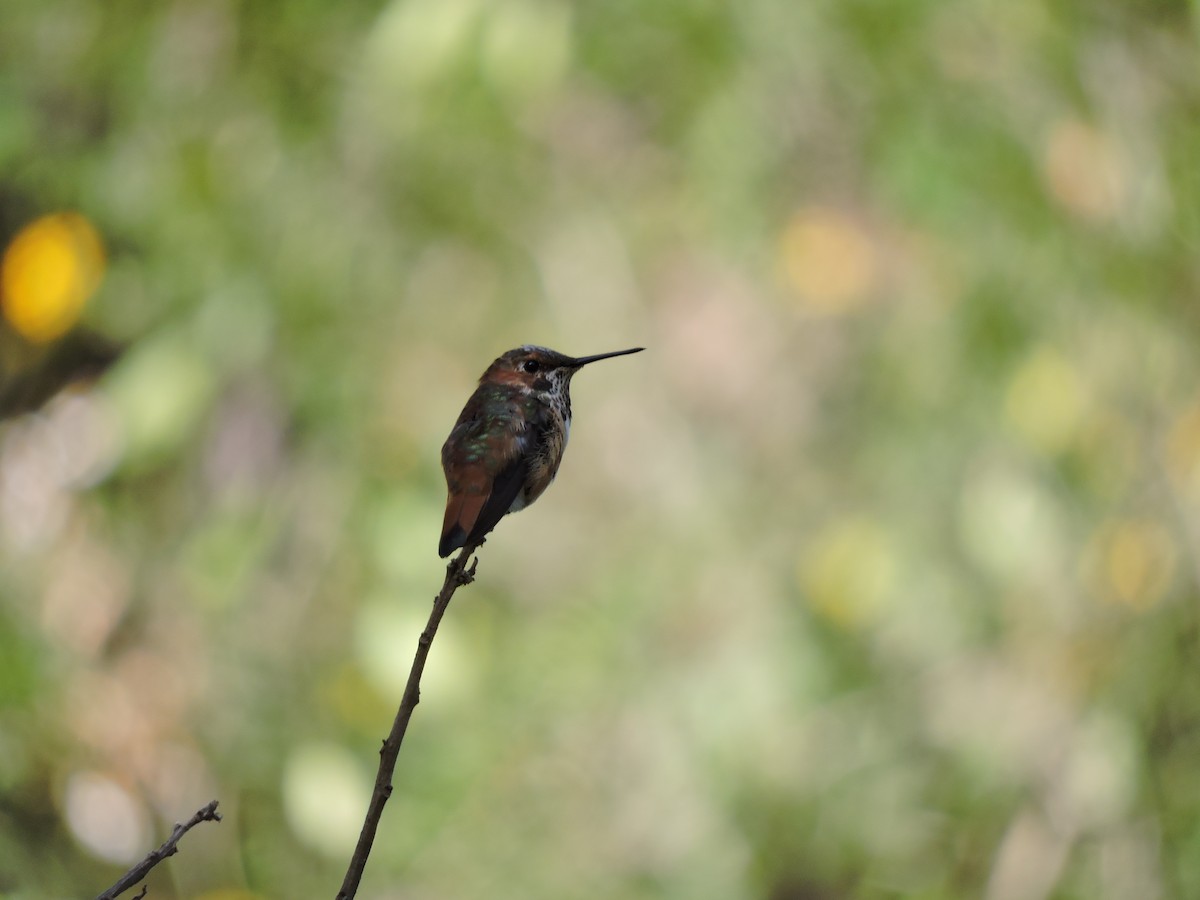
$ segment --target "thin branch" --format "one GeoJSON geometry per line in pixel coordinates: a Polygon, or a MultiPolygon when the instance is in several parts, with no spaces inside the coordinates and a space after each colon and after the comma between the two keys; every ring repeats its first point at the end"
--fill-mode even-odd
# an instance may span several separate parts
{"type": "MultiPolygon", "coordinates": [[[[198,811],[185,824],[176,824],[169,839],[158,848],[152,851],[140,862],[123,875],[112,887],[97,896],[96,900],[112,900],[143,880],[150,871],[161,862],[178,852],[177,844],[184,835],[195,826],[204,821],[221,821],[221,816],[217,811],[218,801],[214,800],[198,811]]],[[[147,894],[145,886],[138,897],[143,897],[147,894]]]]}
{"type": "Polygon", "coordinates": [[[468,568],[466,562],[478,545],[467,545],[447,566],[447,573],[442,589],[435,599],[429,620],[419,639],[417,649],[403,695],[389,735],[384,741],[380,753],[380,763],[374,788],[357,845],[336,900],[352,900],[356,895],[373,843],[383,809],[393,790],[392,779],[400,748],[411,716],[420,699],[420,681],[431,644],[443,616],[455,591],[473,581],[478,558],[468,568]]]}

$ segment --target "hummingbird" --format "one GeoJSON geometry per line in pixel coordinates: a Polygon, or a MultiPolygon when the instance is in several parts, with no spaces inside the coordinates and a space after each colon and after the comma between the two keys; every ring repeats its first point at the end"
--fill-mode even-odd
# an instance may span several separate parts
{"type": "Polygon", "coordinates": [[[440,453],[449,493],[439,548],[442,559],[460,547],[479,544],[504,515],[524,509],[539,497],[556,477],[569,436],[571,422],[570,381],[582,366],[604,359],[641,352],[641,347],[575,358],[538,345],[525,345],[501,354],[484,372],[477,387],[465,405],[440,453]]]}

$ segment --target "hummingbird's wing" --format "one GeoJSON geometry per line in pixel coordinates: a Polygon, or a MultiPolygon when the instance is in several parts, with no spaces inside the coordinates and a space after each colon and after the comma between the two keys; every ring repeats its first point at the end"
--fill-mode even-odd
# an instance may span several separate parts
{"type": "Polygon", "coordinates": [[[488,534],[508,511],[520,492],[525,479],[525,464],[522,458],[513,460],[493,478],[489,479],[483,466],[476,471],[462,472],[457,480],[458,491],[452,491],[448,499],[438,554],[443,558],[469,542],[474,543],[488,534]]]}
{"type": "Polygon", "coordinates": [[[480,509],[464,543],[476,543],[488,534],[509,511],[524,485],[526,467],[524,458],[516,458],[496,475],[492,483],[492,489],[480,509]]]}
{"type": "Polygon", "coordinates": [[[508,399],[483,395],[478,392],[469,401],[441,451],[449,493],[438,554],[443,558],[468,543],[474,543],[486,536],[509,510],[524,486],[527,464],[525,419],[511,414],[508,399]]]}

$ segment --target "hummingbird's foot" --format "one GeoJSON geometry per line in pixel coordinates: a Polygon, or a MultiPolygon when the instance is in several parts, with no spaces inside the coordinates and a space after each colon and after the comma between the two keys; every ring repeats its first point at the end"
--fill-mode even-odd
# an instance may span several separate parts
{"type": "Polygon", "coordinates": [[[463,547],[458,555],[453,558],[447,565],[449,575],[460,585],[465,585],[473,582],[478,561],[478,557],[471,558],[478,548],[485,541],[481,540],[468,546],[463,547]],[[470,566],[466,565],[470,560],[470,566]]]}
{"type": "Polygon", "coordinates": [[[472,551],[475,555],[471,562],[470,567],[464,573],[465,580],[464,583],[469,583],[474,580],[475,573],[478,562],[477,550],[486,542],[486,536],[479,539],[472,549],[472,551]]]}

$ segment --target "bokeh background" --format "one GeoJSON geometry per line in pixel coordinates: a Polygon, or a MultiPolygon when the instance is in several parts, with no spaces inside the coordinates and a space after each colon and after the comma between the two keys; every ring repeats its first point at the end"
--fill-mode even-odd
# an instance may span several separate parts
{"type": "Polygon", "coordinates": [[[1196,7],[1181,0],[739,0],[394,0],[380,3],[6,0],[0,6],[0,237],[3,241],[0,423],[0,896],[17,899],[92,896],[213,797],[226,820],[198,827],[150,881],[152,898],[332,898],[354,843],[384,736],[443,567],[435,553],[444,494],[438,449],[481,370],[502,350],[530,341],[579,355],[644,344],[649,352],[591,367],[575,381],[575,435],[557,484],[535,508],[504,521],[482,551],[477,583],[457,595],[439,635],[361,895],[382,900],[457,898],[1162,900],[1200,897],[1200,256],[1200,107],[1196,7]]]}

